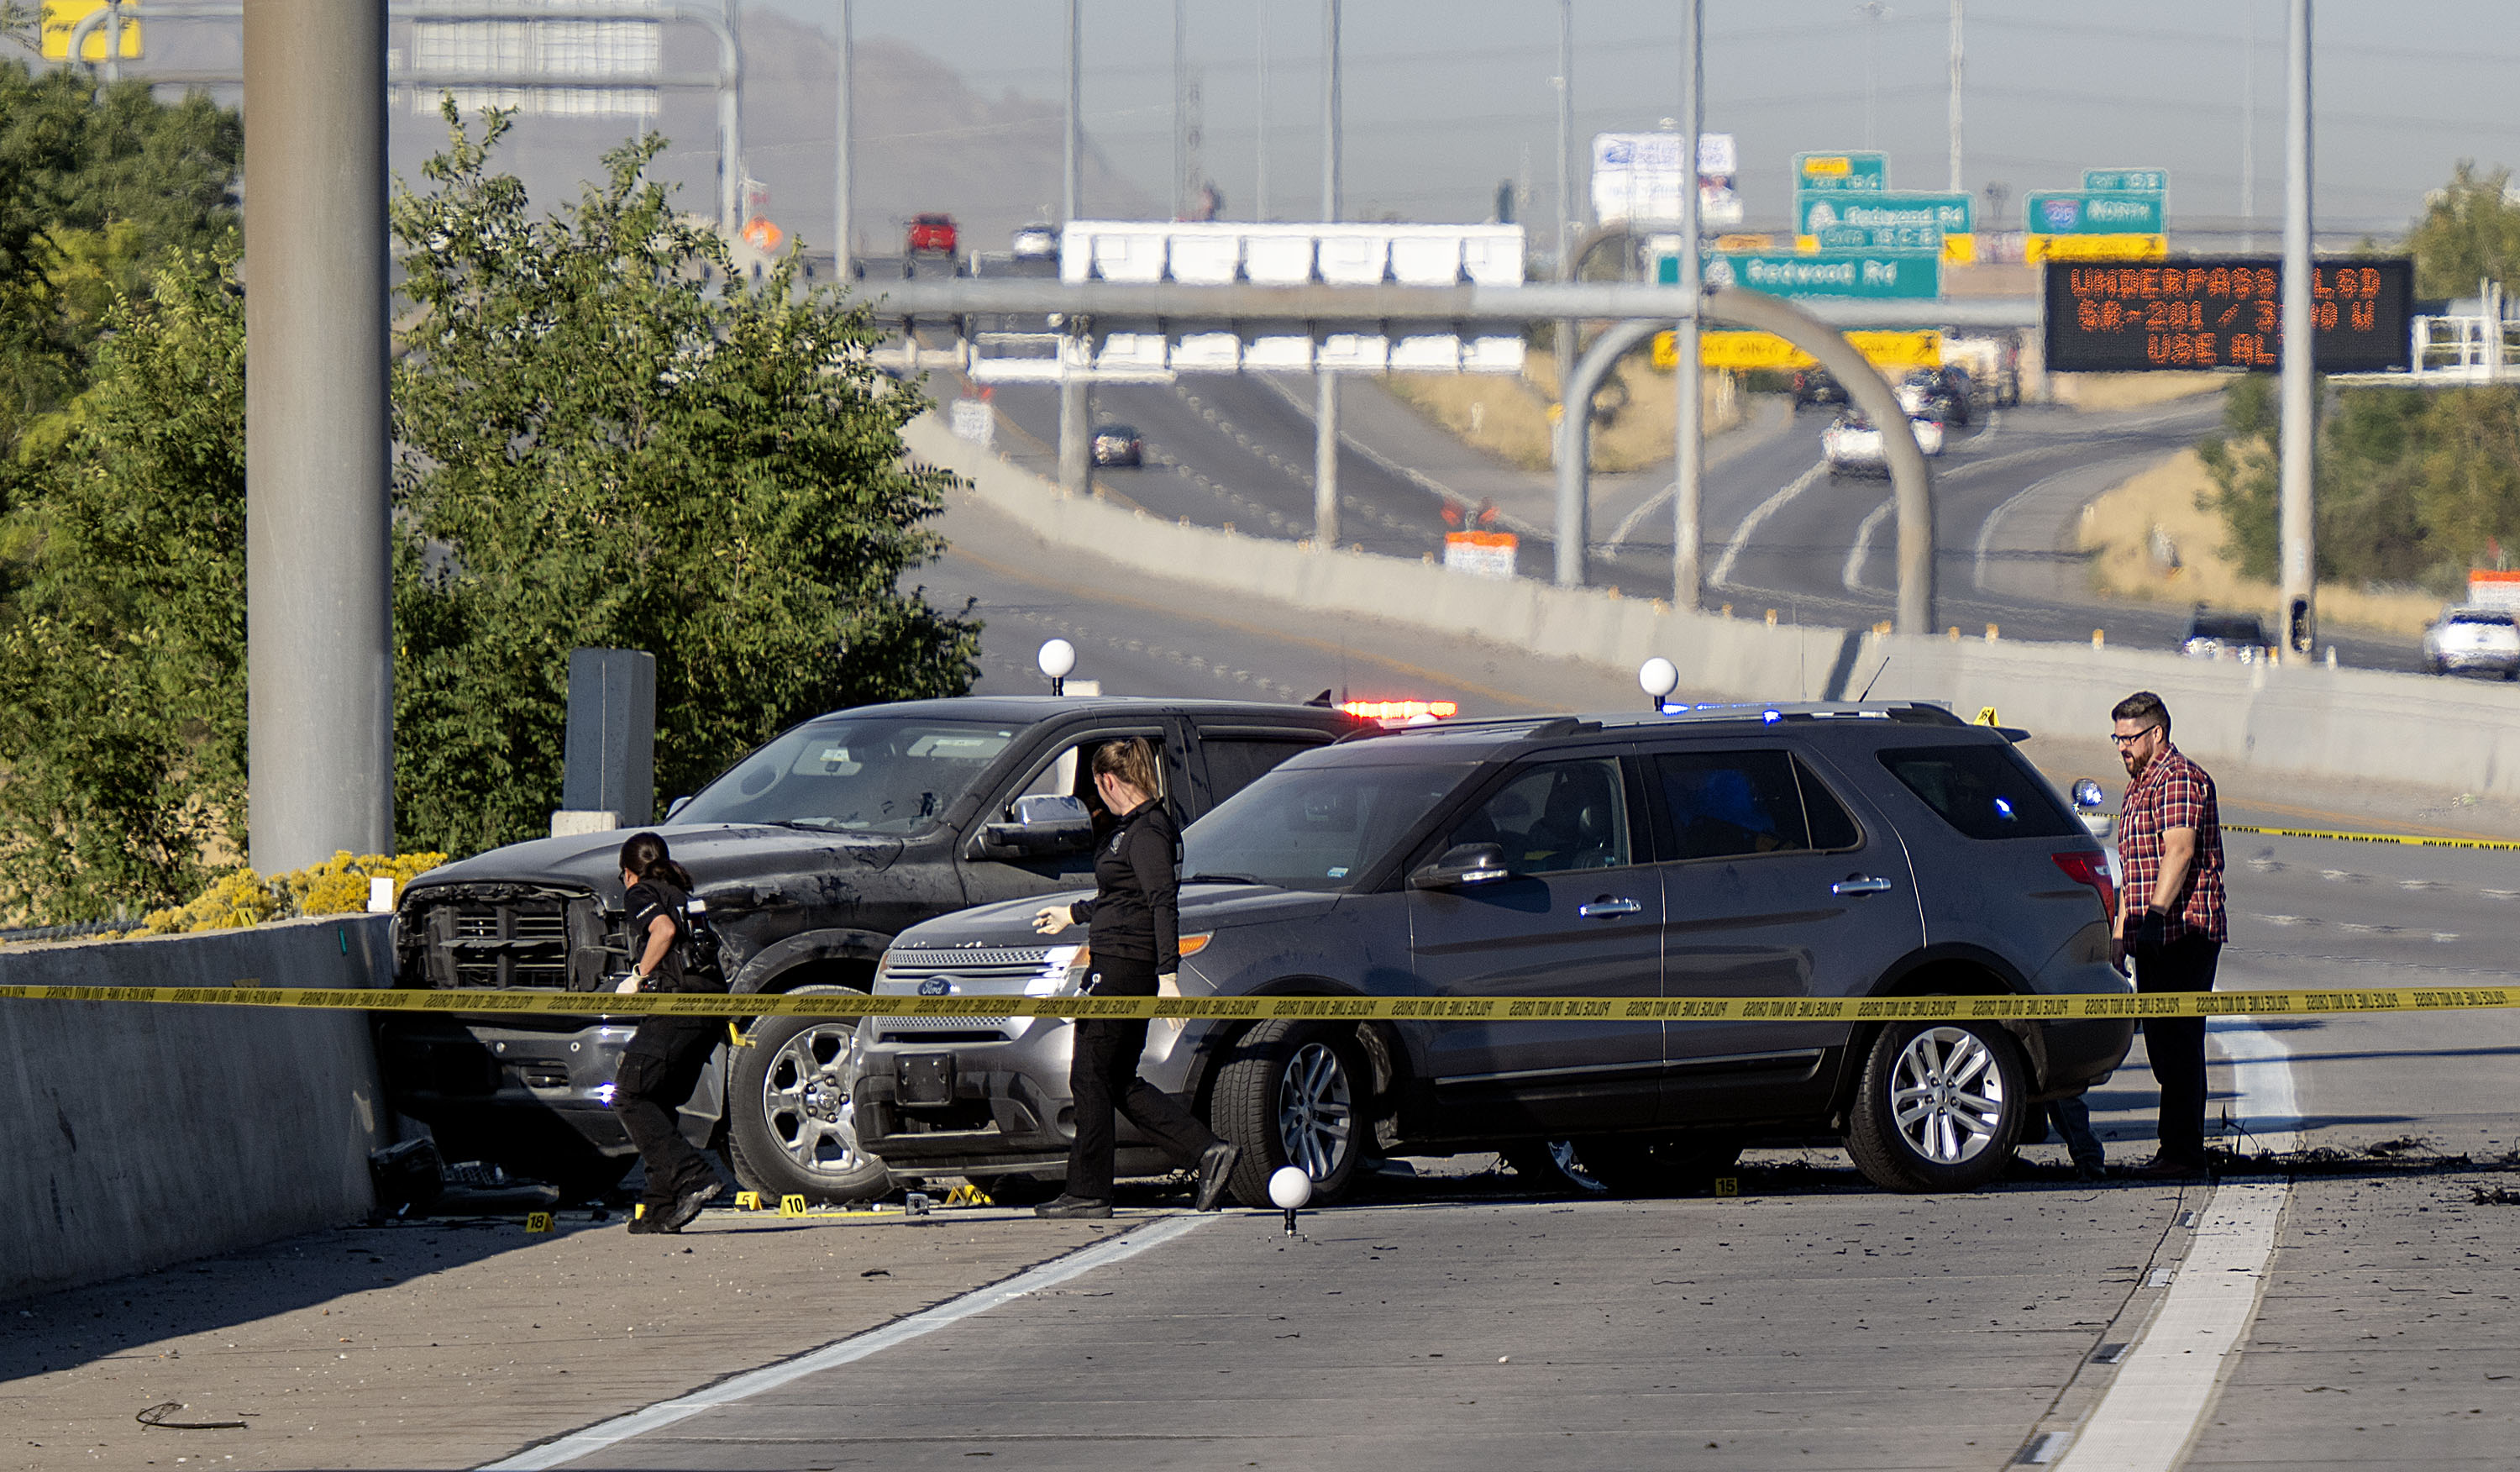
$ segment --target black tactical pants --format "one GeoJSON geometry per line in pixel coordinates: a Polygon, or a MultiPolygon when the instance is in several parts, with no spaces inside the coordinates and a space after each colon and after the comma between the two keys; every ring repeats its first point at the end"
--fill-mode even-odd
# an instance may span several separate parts
{"type": "MultiPolygon", "coordinates": [[[[1149,1032],[1147,1019],[1088,1019],[1075,1022],[1070,1081],[1076,1130],[1068,1168],[1066,1193],[1075,1197],[1106,1201],[1112,1196],[1117,1113],[1125,1116],[1146,1135],[1185,1166],[1193,1165],[1216,1138],[1201,1122],[1170,1096],[1139,1077],[1136,1071],[1149,1032]]],[[[1094,995],[1154,995],[1157,989],[1152,963],[1123,958],[1097,960],[1094,995]]]]}
{"type": "Polygon", "coordinates": [[[676,1112],[691,1096],[709,1056],[725,1034],[723,1020],[652,1016],[643,1019],[626,1047],[616,1075],[613,1106],[641,1156],[647,1180],[641,1199],[652,1216],[671,1206],[684,1191],[719,1179],[704,1156],[682,1136],[676,1112]]]}

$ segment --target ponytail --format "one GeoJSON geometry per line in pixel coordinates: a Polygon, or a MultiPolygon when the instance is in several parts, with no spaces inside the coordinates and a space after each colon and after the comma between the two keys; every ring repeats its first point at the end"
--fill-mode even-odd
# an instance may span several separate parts
{"type": "Polygon", "coordinates": [[[654,832],[642,832],[625,841],[620,851],[620,867],[642,880],[662,880],[688,893],[693,889],[693,882],[688,872],[672,858],[665,841],[654,832]]]}

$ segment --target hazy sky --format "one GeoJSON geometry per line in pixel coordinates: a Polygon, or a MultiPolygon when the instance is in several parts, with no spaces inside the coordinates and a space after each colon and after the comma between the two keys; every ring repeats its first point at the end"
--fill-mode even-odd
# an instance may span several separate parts
{"type": "MultiPolygon", "coordinates": [[[[2285,0],[2121,0],[2074,6],[2049,0],[1966,0],[1965,183],[1974,192],[1997,180],[2012,188],[2011,228],[2026,190],[2075,187],[2084,166],[2166,166],[2174,217],[2240,212],[2244,121],[2256,118],[2255,212],[2272,225],[2281,210],[2285,0]]],[[[1526,220],[1552,218],[1558,6],[1547,0],[1346,0],[1346,189],[1352,213],[1441,220],[1484,217],[1500,178],[1519,177],[1532,193],[1526,220]]],[[[2510,0],[2330,0],[2317,8],[2318,206],[2321,230],[2399,228],[2459,159],[2520,160],[2520,115],[2510,107],[2520,55],[2510,0]]],[[[1707,125],[1738,135],[1744,199],[1754,218],[1784,213],[1790,154],[1866,144],[1868,70],[1874,77],[1871,139],[1890,154],[1894,188],[1943,189],[1947,173],[1948,0],[1891,4],[1875,23],[1852,0],[1707,0],[1707,125]]],[[[1267,95],[1272,204],[1282,218],[1318,209],[1322,8],[1317,0],[1186,0],[1189,55],[1202,81],[1206,164],[1237,214],[1248,214],[1256,166],[1256,57],[1264,23],[1272,71],[1267,95]]],[[[1085,0],[1087,123],[1097,145],[1154,199],[1171,198],[1173,0],[1085,0]]],[[[896,36],[951,63],[981,92],[1056,98],[1063,88],[1061,0],[857,0],[859,34],[896,36]]],[[[1574,0],[1576,132],[1652,127],[1678,108],[1677,7],[1666,0],[1574,0]]],[[[837,0],[745,0],[830,27],[837,0]]],[[[861,118],[861,148],[878,149],[896,122],[861,118]]]]}

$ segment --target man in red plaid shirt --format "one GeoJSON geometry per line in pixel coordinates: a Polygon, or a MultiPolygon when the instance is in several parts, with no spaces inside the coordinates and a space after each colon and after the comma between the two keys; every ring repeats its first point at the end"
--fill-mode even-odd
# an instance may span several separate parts
{"type": "MultiPolygon", "coordinates": [[[[2148,691],[2133,694],[2113,708],[2114,740],[2130,777],[2116,830],[2124,878],[2117,939],[2124,954],[2133,956],[2139,992],[2212,990],[2221,947],[2227,939],[2223,850],[2213,779],[2171,743],[2171,716],[2160,697],[2148,691]]],[[[2179,1178],[2203,1173],[2207,1163],[2203,1139],[2206,1081],[2203,1018],[2147,1020],[2143,1025],[2147,1053],[2161,1092],[2157,1155],[2132,1173],[2154,1178],[2179,1178]]]]}

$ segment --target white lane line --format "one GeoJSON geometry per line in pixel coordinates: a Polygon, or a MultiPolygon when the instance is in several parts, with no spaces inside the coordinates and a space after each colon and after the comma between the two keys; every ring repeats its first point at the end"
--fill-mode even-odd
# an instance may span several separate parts
{"type": "MultiPolygon", "coordinates": [[[[2110,1389],[2076,1435],[2058,1472],[2171,1472],[2181,1461],[2204,1420],[2227,1364],[2243,1344],[2269,1271],[2290,1187],[2277,1181],[2220,1184],[2197,1220],[2187,1256],[2177,1266],[2154,1319],[2122,1357],[2110,1389]]],[[[2209,1018],[2207,1031],[2230,1068],[2235,1116],[2269,1150],[2288,1151],[2300,1145],[2300,1104],[2285,1046],[2251,1018],[2209,1018]]]]}
{"type": "Polygon", "coordinates": [[[1677,490],[1677,480],[1667,483],[1634,510],[1619,523],[1608,541],[1607,547],[1613,551],[1623,544],[1625,539],[1648,514],[1668,503],[1677,490]]]}
{"type": "Polygon", "coordinates": [[[1895,508],[1895,497],[1875,508],[1859,526],[1854,543],[1842,570],[1841,577],[1842,585],[1847,591],[1860,593],[1867,590],[1862,581],[1862,571],[1870,554],[1870,542],[1878,528],[1895,508]]]}
{"type": "Polygon", "coordinates": [[[2058,1472],[2173,1472],[2194,1438],[2219,1388],[2221,1372],[2242,1343],[2259,1301],[2289,1189],[2280,1183],[2226,1183],[2216,1188],[2176,1277],[2142,1339],[2122,1359],[2109,1391],[2075,1437],[2058,1472]]]}
{"type": "Polygon", "coordinates": [[[2070,472],[2059,472],[2036,482],[2007,499],[1990,514],[1983,525],[1974,549],[1973,585],[1980,592],[1985,591],[1985,572],[1993,534],[2000,521],[2021,502],[2070,472]]]}
{"type": "Polygon", "coordinates": [[[2279,1039],[2252,1018],[2219,1017],[2208,1020],[2209,1038],[2228,1063],[2235,1096],[2231,1108],[2232,1118],[2270,1153],[2288,1153],[2301,1147],[2301,1112],[2288,1051],[2279,1039]]]}
{"type": "Polygon", "coordinates": [[[1730,585],[1731,575],[1738,555],[1764,521],[1809,486],[1826,472],[1826,461],[1822,460],[1814,464],[1799,477],[1760,503],[1736,526],[1722,557],[1714,568],[1710,581],[1717,587],[1730,585]]]}
{"type": "Polygon", "coordinates": [[[1130,1258],[1193,1230],[1210,1217],[1182,1216],[1165,1219],[1122,1236],[1071,1254],[892,1323],[673,1400],[576,1432],[485,1466],[479,1472],[532,1472],[557,1467],[634,1438],[677,1423],[707,1410],[731,1404],[818,1372],[850,1363],[959,1321],[1130,1258]]]}

